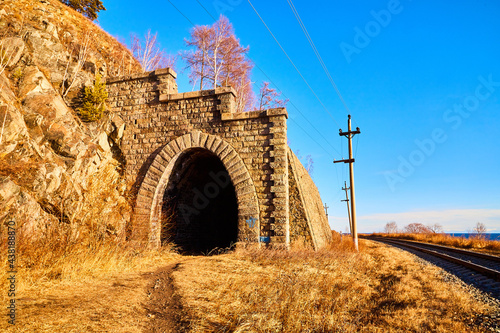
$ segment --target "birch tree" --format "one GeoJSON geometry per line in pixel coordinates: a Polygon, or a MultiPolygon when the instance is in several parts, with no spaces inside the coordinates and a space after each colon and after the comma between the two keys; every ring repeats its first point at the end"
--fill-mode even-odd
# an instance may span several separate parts
{"type": "Polygon", "coordinates": [[[187,46],[195,47],[195,51],[189,51],[185,54],[184,58],[190,71],[189,77],[194,87],[199,79],[200,83],[200,90],[203,90],[206,83],[205,79],[207,76],[207,69],[209,46],[209,40],[210,28],[207,26],[200,26],[193,29],[191,33],[191,39],[186,41],[187,46]]]}
{"type": "Polygon", "coordinates": [[[157,33],[153,34],[148,30],[143,39],[134,34],[131,35],[132,45],[132,51],[134,56],[139,62],[145,72],[161,68],[173,68],[175,63],[175,57],[166,53],[165,49],[162,49],[157,39],[157,33]]]}
{"type": "Polygon", "coordinates": [[[251,86],[251,71],[254,65],[244,57],[250,47],[244,47],[240,45],[240,41],[236,38],[232,24],[229,21],[225,16],[221,15],[218,21],[210,26],[197,26],[192,29],[190,39],[186,39],[186,45],[194,48],[184,53],[183,57],[188,65],[186,67],[190,72],[189,76],[194,88],[199,80],[200,89],[212,88],[214,89],[219,86],[230,86],[234,88],[237,94],[237,111],[249,110],[253,105],[254,95],[251,86]]]}

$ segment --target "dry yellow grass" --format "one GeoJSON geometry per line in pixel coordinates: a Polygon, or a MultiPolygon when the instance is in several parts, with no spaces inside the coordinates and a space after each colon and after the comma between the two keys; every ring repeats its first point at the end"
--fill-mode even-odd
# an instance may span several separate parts
{"type": "Polygon", "coordinates": [[[316,252],[300,249],[287,252],[259,250],[240,250],[233,254],[201,258],[183,263],[173,274],[185,307],[190,316],[192,332],[482,332],[480,328],[470,325],[476,316],[492,310],[472,299],[466,292],[443,281],[438,269],[418,262],[410,255],[399,250],[369,241],[362,241],[364,250],[359,254],[334,247],[316,252]]]}
{"type": "MultiPolygon", "coordinates": [[[[53,231],[50,238],[40,238],[31,241],[20,234],[17,253],[18,263],[16,294],[16,323],[14,327],[8,324],[5,314],[0,321],[0,331],[25,332],[142,332],[145,326],[145,312],[142,305],[146,300],[145,289],[148,282],[148,275],[152,270],[177,260],[181,257],[167,248],[159,250],[140,249],[111,241],[69,242],[65,234],[53,231]]],[[[8,301],[6,286],[3,282],[0,294],[0,304],[6,305],[8,301]]],[[[6,281],[8,271],[2,268],[0,279],[6,281]]],[[[0,250],[3,258],[6,250],[3,245],[0,250]]]]}
{"type": "MultiPolygon", "coordinates": [[[[148,330],[150,318],[146,309],[149,300],[146,288],[158,268],[176,262],[181,263],[172,275],[192,332],[482,332],[481,328],[474,326],[474,318],[493,310],[473,300],[469,294],[443,281],[438,269],[415,261],[414,257],[402,251],[367,240],[361,240],[359,254],[354,252],[349,238],[334,235],[336,246],[316,252],[302,248],[295,248],[290,251],[243,249],[217,256],[186,257],[175,254],[168,248],[157,251],[138,249],[112,242],[67,243],[66,238],[53,234],[51,240],[19,244],[18,301],[18,315],[15,330],[9,327],[6,320],[0,321],[0,329],[21,332],[139,332],[148,330]]],[[[6,293],[2,290],[0,302],[6,305],[6,293]]],[[[3,270],[0,278],[6,279],[3,270]]]]}
{"type": "Polygon", "coordinates": [[[447,246],[458,248],[490,253],[493,254],[500,255],[500,241],[496,240],[490,240],[480,236],[468,238],[462,237],[455,237],[451,235],[438,233],[434,234],[428,233],[420,233],[416,234],[400,233],[389,234],[381,233],[376,233],[372,236],[398,238],[411,240],[447,246]]]}
{"type": "MultiPolygon", "coordinates": [[[[369,241],[361,241],[359,254],[354,252],[349,238],[334,234],[334,246],[317,252],[297,247],[290,251],[243,249],[219,256],[186,258],[174,253],[171,248],[165,247],[158,251],[131,247],[109,235],[103,226],[106,220],[99,219],[99,197],[111,195],[96,189],[86,203],[92,206],[87,211],[93,223],[81,223],[68,228],[62,224],[46,229],[42,237],[32,238],[18,234],[17,323],[15,328],[10,327],[6,319],[0,321],[0,331],[33,332],[139,332],[148,329],[149,319],[145,306],[149,301],[145,291],[153,272],[160,267],[176,262],[183,262],[173,276],[190,323],[192,332],[473,332],[481,332],[480,328],[473,326],[475,317],[492,310],[470,298],[471,296],[443,281],[437,268],[422,265],[410,255],[399,250],[369,241]],[[86,235],[75,238],[75,234],[86,235]]],[[[7,304],[6,284],[2,284],[0,304],[7,304]]],[[[6,269],[0,271],[0,279],[5,282],[8,274],[6,269]]],[[[0,253],[6,253],[5,237],[0,244],[0,253]]]]}

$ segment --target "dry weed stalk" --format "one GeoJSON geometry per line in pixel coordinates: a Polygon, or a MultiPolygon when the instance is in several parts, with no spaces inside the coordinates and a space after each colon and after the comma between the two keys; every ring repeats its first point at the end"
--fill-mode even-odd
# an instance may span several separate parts
{"type": "Polygon", "coordinates": [[[9,107],[1,105],[0,106],[0,111],[2,111],[4,112],[3,123],[2,121],[2,126],[0,134],[0,144],[2,144],[3,138],[3,136],[5,125],[6,120],[8,111],[7,108],[9,107]]]}

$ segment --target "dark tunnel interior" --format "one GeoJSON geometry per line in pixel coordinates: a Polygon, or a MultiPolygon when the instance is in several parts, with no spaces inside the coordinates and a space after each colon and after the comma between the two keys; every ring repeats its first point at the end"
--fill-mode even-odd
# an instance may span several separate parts
{"type": "Polygon", "coordinates": [[[162,227],[161,234],[162,244],[173,243],[183,254],[205,254],[216,248],[226,248],[237,242],[238,230],[238,207],[235,189],[223,164],[217,156],[208,150],[199,148],[192,148],[182,154],[175,164],[169,179],[163,198],[161,218],[162,227]]]}

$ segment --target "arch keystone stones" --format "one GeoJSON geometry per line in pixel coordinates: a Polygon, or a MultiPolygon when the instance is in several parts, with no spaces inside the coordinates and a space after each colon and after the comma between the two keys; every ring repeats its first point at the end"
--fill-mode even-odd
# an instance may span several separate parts
{"type": "Polygon", "coordinates": [[[242,159],[229,143],[215,136],[197,131],[192,131],[173,140],[162,148],[150,165],[138,192],[134,214],[132,221],[132,242],[147,243],[155,248],[161,244],[160,234],[161,230],[160,217],[163,196],[175,163],[181,155],[193,148],[202,148],[214,153],[224,165],[233,184],[237,184],[242,177],[249,181],[243,186],[235,187],[236,197],[238,205],[238,241],[258,243],[260,226],[259,219],[260,214],[256,190],[251,177],[242,159]],[[223,155],[227,151],[233,156],[232,160],[224,162],[223,155]],[[257,223],[249,224],[245,222],[250,219],[255,219],[257,223]],[[207,140],[198,140],[206,136],[207,140]],[[233,172],[228,170],[231,165],[233,172]],[[225,149],[218,149],[222,145],[225,149]]]}

